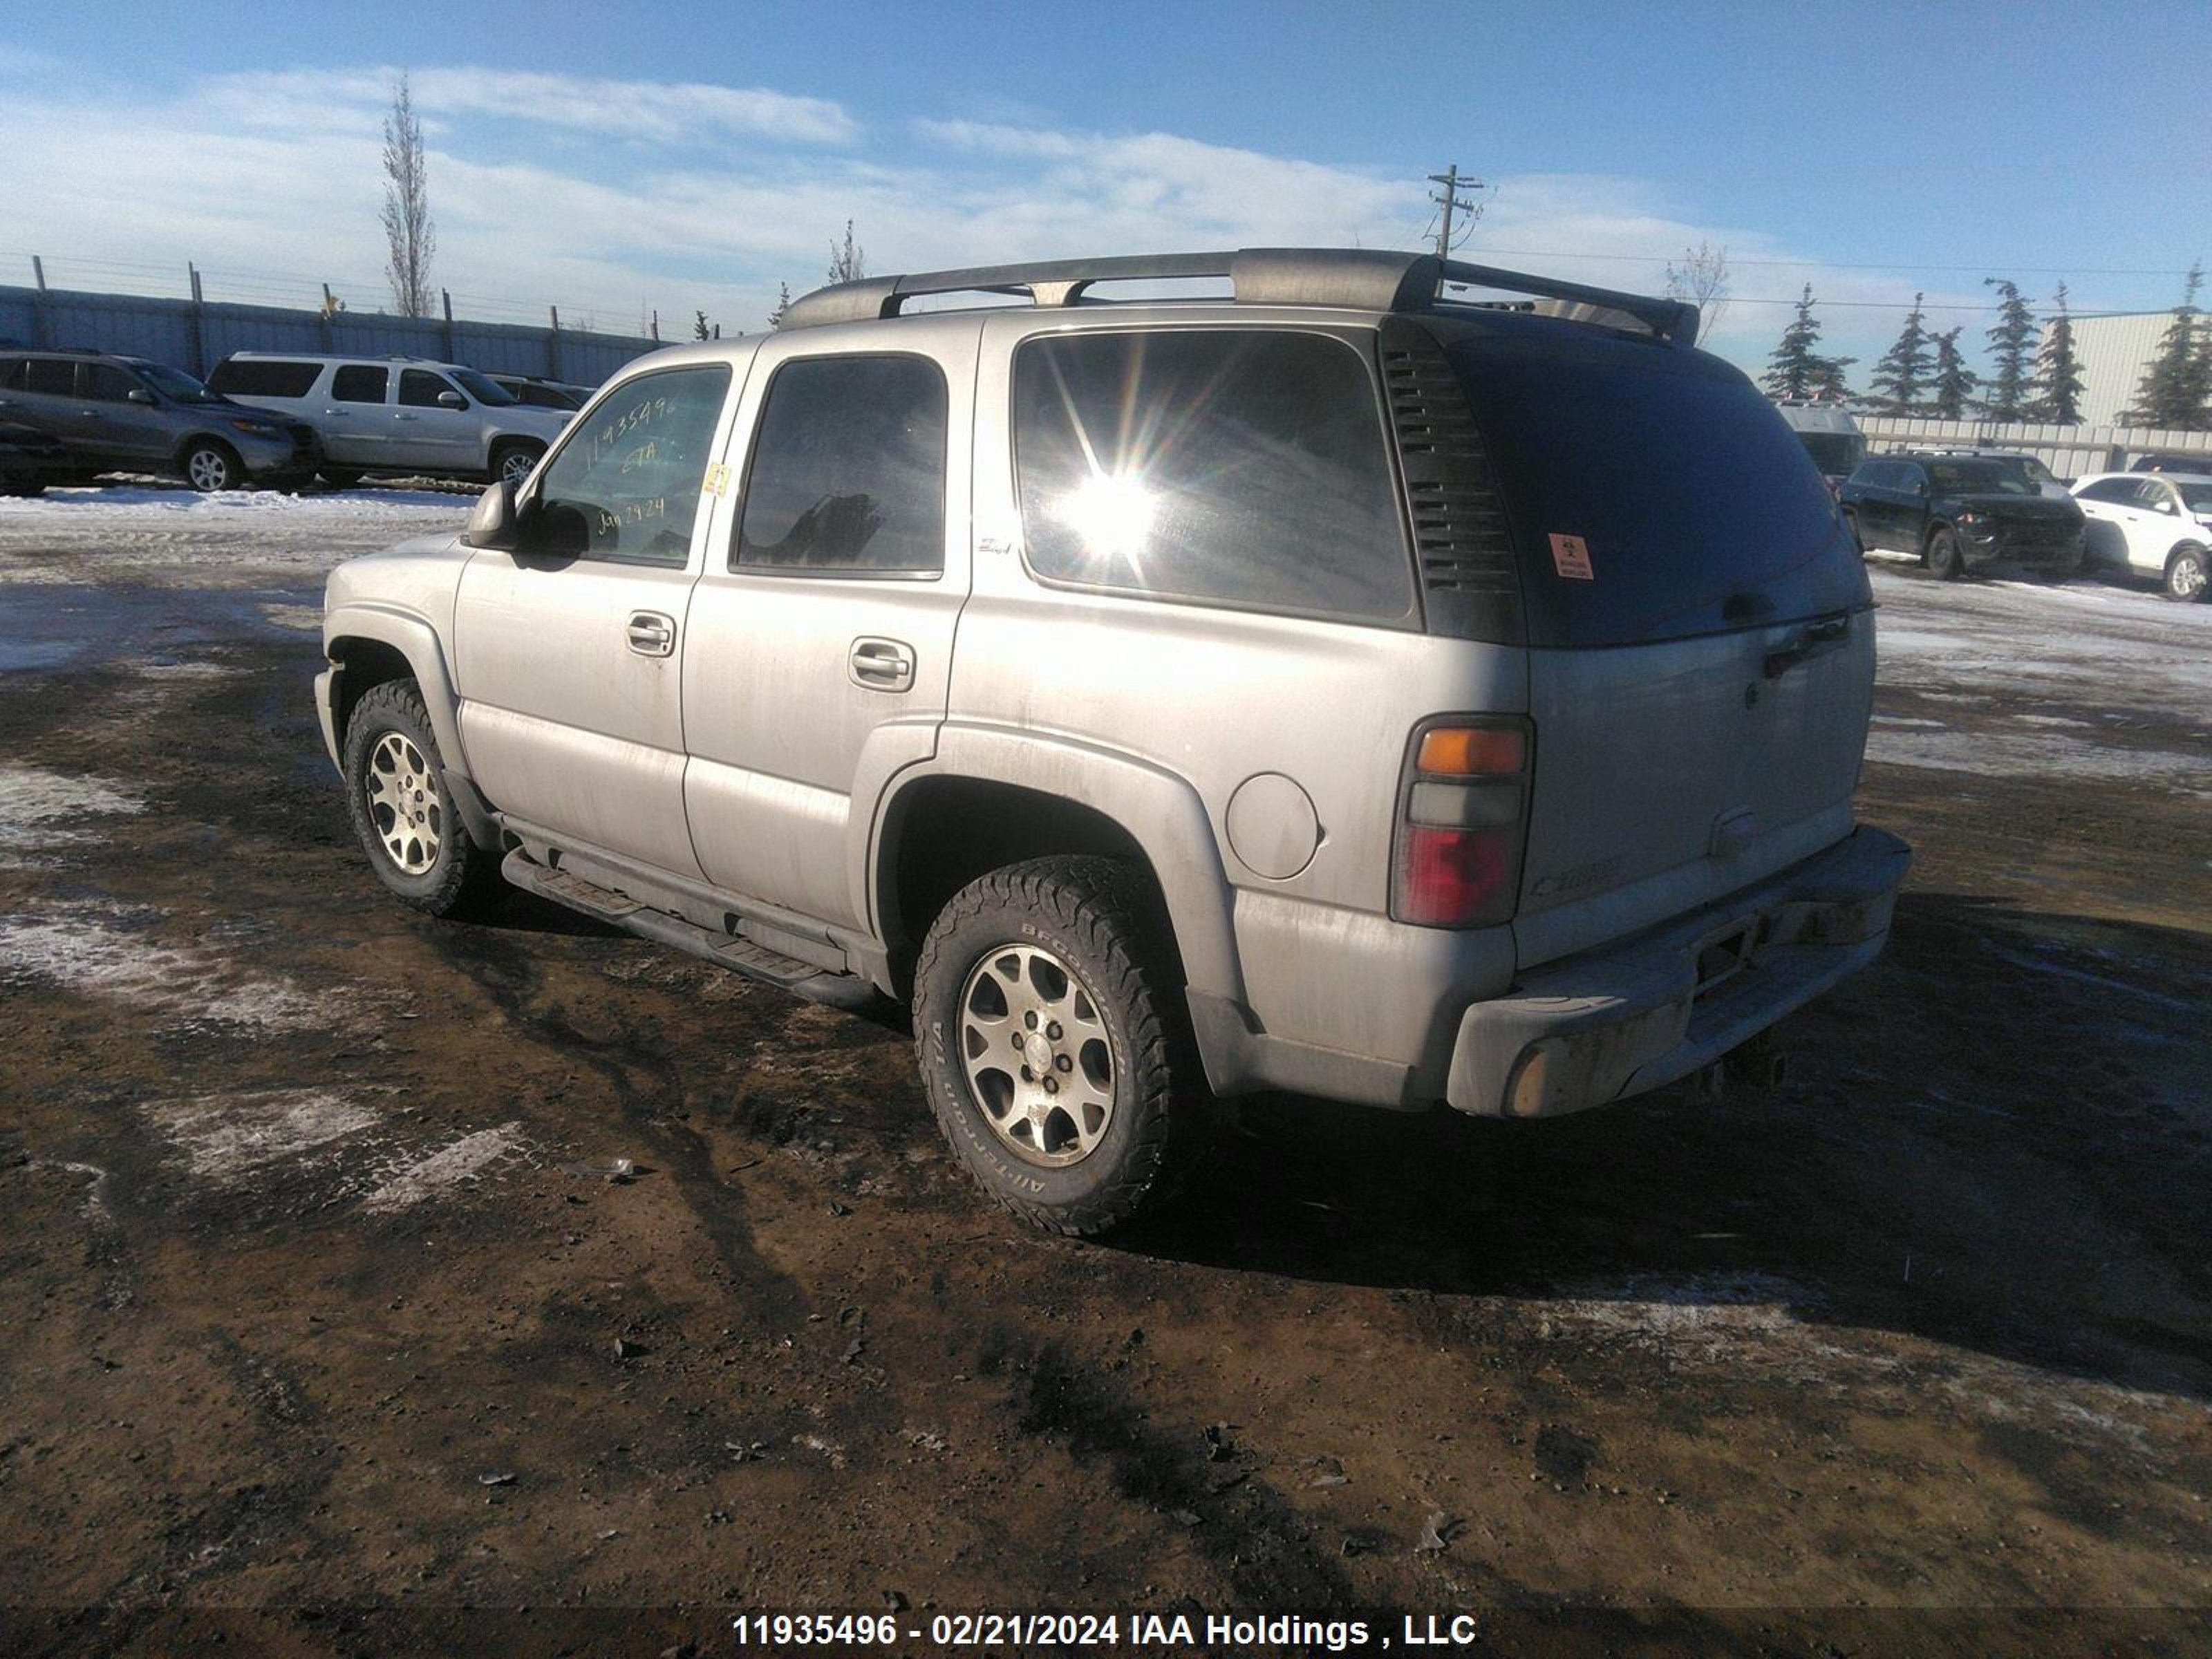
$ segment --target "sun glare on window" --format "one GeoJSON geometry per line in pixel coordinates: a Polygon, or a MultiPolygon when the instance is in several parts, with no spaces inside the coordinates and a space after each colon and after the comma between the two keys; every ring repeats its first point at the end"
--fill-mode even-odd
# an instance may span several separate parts
{"type": "Polygon", "coordinates": [[[1158,505],[1155,495],[1133,476],[1094,473],[1060,501],[1057,514],[1081,538],[1086,552],[1093,556],[1125,559],[1135,562],[1145,550],[1158,505]]]}

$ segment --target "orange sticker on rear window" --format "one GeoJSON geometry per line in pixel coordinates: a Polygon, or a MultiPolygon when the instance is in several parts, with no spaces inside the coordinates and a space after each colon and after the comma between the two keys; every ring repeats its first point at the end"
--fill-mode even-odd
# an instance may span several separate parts
{"type": "Polygon", "coordinates": [[[1586,544],[1580,536],[1553,533],[1548,537],[1556,571],[1560,577],[1581,580],[1594,580],[1594,574],[1586,544]]]}

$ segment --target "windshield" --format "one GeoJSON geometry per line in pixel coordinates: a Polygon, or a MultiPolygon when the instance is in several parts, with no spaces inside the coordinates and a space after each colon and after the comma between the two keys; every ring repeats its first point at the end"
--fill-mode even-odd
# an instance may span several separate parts
{"type": "Polygon", "coordinates": [[[1866,574],[1827,487],[1796,434],[1741,373],[1708,356],[1590,335],[1571,325],[1445,337],[1493,465],[1521,564],[1530,644],[1552,647],[1635,644],[1790,621],[1860,607],[1871,598],[1866,574]]]}
{"type": "Polygon", "coordinates": [[[2198,483],[2176,483],[2172,486],[2179,490],[2188,510],[2193,514],[2204,514],[2212,511],[2212,482],[2198,483]]]}
{"type": "Polygon", "coordinates": [[[467,368],[456,368],[450,371],[451,375],[477,402],[490,406],[504,406],[514,404],[517,400],[504,389],[477,371],[467,368]]]}
{"type": "Polygon", "coordinates": [[[181,404],[199,404],[219,403],[226,400],[187,374],[163,365],[143,362],[133,362],[132,368],[143,380],[172,401],[181,404]]]}
{"type": "Polygon", "coordinates": [[[1823,475],[1848,476],[1863,458],[1867,441],[1862,434],[1841,433],[1802,432],[1798,434],[1808,453],[1823,475]]]}
{"type": "Polygon", "coordinates": [[[1935,492],[1947,495],[2005,494],[2011,495],[2039,495],[2038,484],[2017,461],[1977,458],[1971,460],[1932,460],[1927,463],[1935,492]]]}

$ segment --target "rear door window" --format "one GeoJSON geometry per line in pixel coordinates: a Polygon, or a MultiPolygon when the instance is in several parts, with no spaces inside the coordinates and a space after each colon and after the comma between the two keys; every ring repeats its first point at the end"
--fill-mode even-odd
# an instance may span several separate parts
{"type": "Polygon", "coordinates": [[[25,390],[30,393],[66,398],[76,396],[76,363],[73,360],[56,358],[33,358],[28,361],[25,390]]]}
{"type": "Polygon", "coordinates": [[[732,566],[741,568],[839,574],[937,574],[945,568],[947,393],[944,374],[931,360],[905,356],[842,356],[792,360],[775,371],[759,419],[732,566]]]}
{"type": "Polygon", "coordinates": [[[218,364],[206,382],[210,390],[228,396],[300,398],[308,395],[319,377],[323,365],[313,362],[233,358],[218,364]]]}
{"type": "Polygon", "coordinates": [[[1789,621],[1866,605],[1872,599],[1863,562],[1816,466],[1773,406],[1740,371],[1713,357],[1559,321],[1518,327],[1468,325],[1447,345],[1490,453],[1522,564],[1531,644],[1577,647],[1634,644],[1789,621]]]}
{"type": "Polygon", "coordinates": [[[334,402],[381,404],[386,402],[389,386],[389,370],[380,366],[348,365],[337,369],[334,374],[331,395],[334,402]]]}
{"type": "Polygon", "coordinates": [[[1026,559],[1042,579],[1164,599],[1374,623],[1405,623],[1414,616],[1413,577],[1377,394],[1365,358],[1344,341],[1317,333],[1261,329],[1177,329],[1043,337],[1025,341],[1016,354],[1013,389],[1015,445],[1026,559]]]}

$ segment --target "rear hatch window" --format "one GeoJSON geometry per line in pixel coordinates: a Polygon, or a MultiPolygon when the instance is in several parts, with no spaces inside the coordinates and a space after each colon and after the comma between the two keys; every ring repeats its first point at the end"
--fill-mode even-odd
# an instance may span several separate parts
{"type": "Polygon", "coordinates": [[[1540,647],[1612,647],[1723,632],[1833,613],[1871,602],[1864,568],[1816,465],[1771,404],[1739,371],[1709,356],[1595,331],[1583,325],[1533,319],[1524,326],[1438,331],[1481,432],[1520,563],[1528,644],[1540,647]]]}

